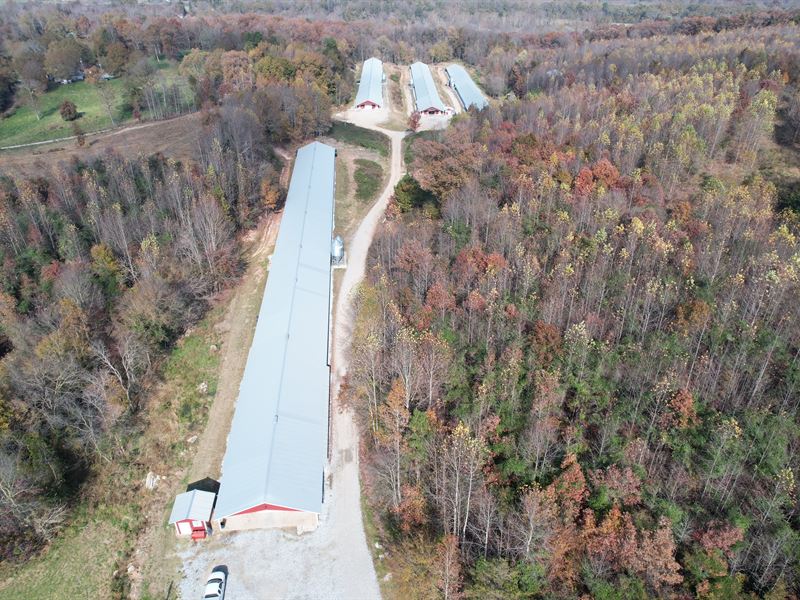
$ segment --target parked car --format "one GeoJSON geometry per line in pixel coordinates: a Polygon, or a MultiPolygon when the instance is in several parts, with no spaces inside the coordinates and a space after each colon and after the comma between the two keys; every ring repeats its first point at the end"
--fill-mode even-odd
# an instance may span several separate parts
{"type": "Polygon", "coordinates": [[[227,577],[225,572],[221,570],[214,570],[209,576],[208,580],[207,580],[203,596],[204,600],[223,600],[225,595],[226,581],[227,577]]]}

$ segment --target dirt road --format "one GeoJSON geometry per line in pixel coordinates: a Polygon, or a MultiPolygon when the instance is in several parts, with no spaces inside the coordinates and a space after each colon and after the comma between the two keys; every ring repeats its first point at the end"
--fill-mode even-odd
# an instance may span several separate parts
{"type": "Polygon", "coordinates": [[[156,121],[133,125],[105,132],[87,136],[86,146],[78,148],[74,140],[68,140],[0,152],[0,173],[19,175],[35,175],[64,161],[70,161],[75,157],[85,161],[113,150],[124,156],[135,157],[141,154],[148,156],[159,152],[177,160],[186,160],[195,156],[202,126],[200,113],[193,113],[162,121],[156,121]]]}
{"type": "Polygon", "coordinates": [[[258,237],[252,240],[252,251],[248,259],[249,266],[242,283],[229,304],[222,322],[216,328],[224,335],[223,340],[216,396],[208,415],[208,425],[197,441],[197,450],[189,470],[188,481],[194,481],[209,477],[219,479],[221,467],[221,457],[224,453],[229,429],[241,380],[252,340],[266,280],[266,266],[270,250],[274,246],[281,215],[272,213],[264,217],[266,222],[256,231],[258,237]]]}
{"type": "Polygon", "coordinates": [[[352,293],[365,274],[366,256],[376,229],[385,211],[395,186],[403,174],[402,155],[402,141],[405,136],[405,132],[392,131],[371,125],[367,119],[360,120],[357,112],[349,110],[346,116],[348,121],[360,126],[378,131],[388,136],[391,140],[390,174],[388,183],[381,195],[361,223],[347,249],[347,264],[336,306],[334,330],[335,347],[334,358],[334,386],[338,385],[338,378],[347,370],[347,355],[350,339],[349,335],[352,322],[352,293]]]}
{"type": "Polygon", "coordinates": [[[405,133],[385,130],[372,124],[362,124],[390,136],[392,150],[390,173],[386,187],[357,229],[346,249],[348,266],[344,273],[335,306],[332,375],[333,404],[330,477],[320,525],[316,531],[300,536],[278,530],[258,530],[214,536],[202,544],[179,543],[178,553],[183,563],[184,576],[180,589],[182,598],[199,597],[205,578],[213,566],[225,564],[230,572],[229,593],[232,598],[246,599],[287,598],[375,599],[381,595],[364,530],[361,510],[358,462],[358,432],[352,413],[341,406],[337,393],[347,369],[352,318],[352,296],[364,275],[367,255],[375,230],[383,215],[394,188],[403,173],[401,146],[405,133]]]}

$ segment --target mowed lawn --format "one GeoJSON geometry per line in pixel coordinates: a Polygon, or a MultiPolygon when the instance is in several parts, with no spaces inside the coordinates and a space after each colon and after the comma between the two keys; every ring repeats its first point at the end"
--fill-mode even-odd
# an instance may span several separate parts
{"type": "Polygon", "coordinates": [[[365,159],[355,159],[355,165],[354,178],[356,185],[356,196],[358,200],[365,201],[373,199],[377,194],[381,186],[383,177],[383,169],[381,165],[373,161],[365,159]]]}
{"type": "MultiPolygon", "coordinates": [[[[75,122],[86,133],[111,127],[111,119],[97,89],[97,85],[105,85],[115,91],[114,116],[118,124],[120,120],[119,110],[123,95],[123,83],[120,78],[99,84],[91,84],[85,81],[64,85],[59,85],[41,96],[41,119],[37,119],[36,113],[28,106],[20,106],[12,115],[0,120],[0,147],[49,140],[73,135],[73,123],[64,121],[60,115],[59,108],[66,99],[76,103],[80,116],[75,122]]],[[[18,93],[22,98],[25,92],[20,90],[18,93]]]]}
{"type": "MultiPolygon", "coordinates": [[[[80,117],[75,121],[84,133],[94,132],[112,127],[111,119],[98,91],[98,85],[107,86],[115,92],[113,111],[115,123],[119,125],[131,120],[130,110],[123,112],[125,85],[123,79],[114,79],[100,84],[92,84],[85,81],[62,85],[56,85],[49,91],[41,96],[41,119],[37,119],[35,111],[25,105],[25,91],[21,90],[17,92],[22,104],[10,115],[5,118],[0,118],[0,148],[10,146],[51,140],[74,135],[73,122],[67,122],[62,119],[59,109],[64,100],[69,100],[76,104],[80,117]]],[[[173,62],[163,61],[159,63],[153,63],[166,85],[185,84],[184,78],[178,75],[177,67],[173,62]]],[[[190,95],[189,89],[184,89],[183,94],[187,99],[190,95]]]]}
{"type": "Polygon", "coordinates": [[[390,139],[382,133],[366,129],[352,124],[335,121],[327,135],[339,141],[358,146],[374,151],[385,157],[389,156],[391,144],[390,139]]]}

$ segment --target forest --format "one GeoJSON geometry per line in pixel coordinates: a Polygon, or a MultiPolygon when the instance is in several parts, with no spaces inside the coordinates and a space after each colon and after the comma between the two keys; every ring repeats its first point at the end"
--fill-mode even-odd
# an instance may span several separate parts
{"type": "Polygon", "coordinates": [[[146,396],[159,379],[163,362],[178,339],[210,309],[219,293],[236,284],[242,272],[241,238],[267,212],[280,209],[285,191],[278,182],[282,164],[272,147],[319,135],[330,127],[330,105],[352,91],[352,73],[332,39],[307,37],[293,41],[289,53],[284,38],[262,42],[262,32],[236,36],[230,45],[216,39],[204,46],[191,37],[181,46],[171,43],[173,21],[156,20],[154,35],[149,24],[109,18],[95,19],[42,6],[32,12],[8,3],[2,10],[3,49],[12,52],[3,62],[9,112],[59,84],[53,79],[72,72],[74,63],[55,71],[57,60],[99,61],[108,70],[114,56],[130,105],[169,106],[169,96],[139,86],[148,53],[158,60],[176,60],[196,96],[202,130],[195,156],[183,163],[158,155],[124,156],[115,152],[87,161],[79,159],[43,168],[35,179],[0,173],[0,494],[0,560],[24,559],[54,538],[97,473],[108,463],[134,460],[146,396]],[[36,81],[24,78],[27,72],[36,73],[36,81]]]}
{"type": "Polygon", "coordinates": [[[455,118],[446,132],[416,137],[410,149],[410,175],[397,186],[392,210],[371,249],[368,283],[361,289],[349,393],[365,432],[366,481],[376,517],[394,555],[386,559],[403,597],[496,598],[794,597],[800,589],[797,475],[800,437],[800,316],[797,311],[800,225],[797,185],[798,27],[790,23],[745,29],[652,34],[644,38],[592,36],[582,43],[520,49],[505,76],[515,100],[455,118]],[[789,184],[776,175],[793,164],[795,176],[789,184]]]}
{"type": "Polygon", "coordinates": [[[329,132],[332,111],[352,100],[358,63],[372,54],[392,63],[461,61],[473,70],[492,105],[456,116],[447,130],[411,135],[406,148],[409,175],[402,179],[370,251],[367,280],[359,291],[347,399],[359,417],[364,496],[392,573],[391,589],[401,598],[786,598],[800,595],[800,520],[795,479],[800,468],[800,328],[797,304],[800,260],[800,12],[790,3],[550,2],[484,1],[455,14],[448,1],[388,3],[331,0],[325,2],[63,5],[6,2],[0,9],[0,112],[8,119],[22,106],[35,110],[42,97],[79,69],[120,79],[125,113],[167,118],[190,109],[200,112],[201,141],[192,160],[180,162],[158,155],[109,155],[52,166],[30,180],[0,172],[0,560],[24,560],[54,539],[104,463],[131,459],[148,392],[174,344],[242,274],[242,237],[283,200],[276,146],[290,146],[329,132]],[[159,61],[171,61],[190,87],[191,105],[179,104],[153,73],[159,61]]]}

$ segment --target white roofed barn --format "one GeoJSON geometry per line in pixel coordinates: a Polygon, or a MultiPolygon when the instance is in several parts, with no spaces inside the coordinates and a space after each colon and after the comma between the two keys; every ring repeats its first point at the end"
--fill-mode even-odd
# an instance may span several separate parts
{"type": "Polygon", "coordinates": [[[488,104],[485,97],[466,70],[462,66],[455,64],[451,64],[445,68],[448,78],[448,83],[456,92],[465,110],[473,106],[479,110],[485,108],[488,104]]]}
{"type": "Polygon", "coordinates": [[[293,526],[300,531],[317,527],[324,496],[324,476],[328,455],[329,381],[329,331],[331,280],[331,240],[334,214],[335,148],[314,141],[298,150],[290,185],[253,340],[241,384],[223,463],[219,494],[214,517],[222,530],[293,526]]]}
{"type": "Polygon", "coordinates": [[[381,108],[383,105],[383,83],[385,79],[382,62],[376,58],[370,58],[364,62],[361,73],[355,104],[356,108],[381,108]]]}
{"type": "Polygon", "coordinates": [[[430,70],[427,64],[416,62],[411,65],[412,88],[417,112],[428,114],[439,114],[445,112],[445,107],[439,95],[430,70]]]}

